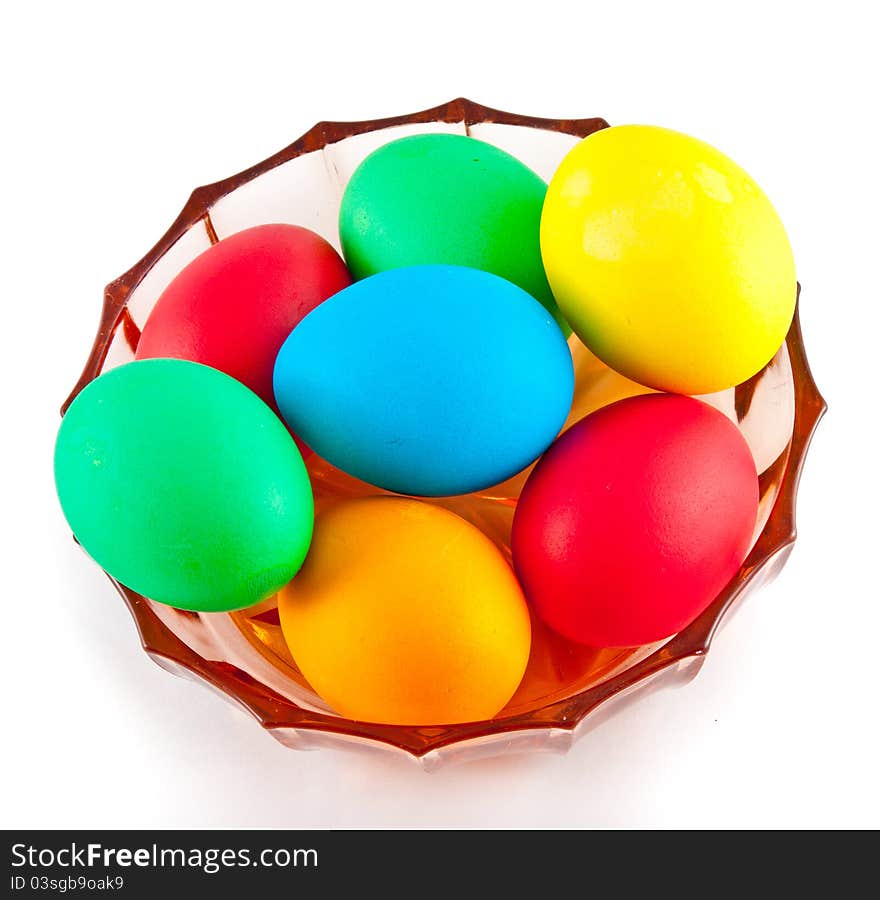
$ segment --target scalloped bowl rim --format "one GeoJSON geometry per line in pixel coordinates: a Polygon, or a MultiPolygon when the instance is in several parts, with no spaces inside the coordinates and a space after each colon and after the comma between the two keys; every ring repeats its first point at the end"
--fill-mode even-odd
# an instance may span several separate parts
{"type": "MultiPolygon", "coordinates": [[[[769,518],[739,573],[694,622],[634,665],[576,694],[530,712],[459,725],[416,727],[359,722],[300,708],[230,664],[201,657],[160,621],[146,600],[109,577],[129,607],[147,654],[163,668],[207,684],[254,716],[269,733],[288,746],[308,744],[307,735],[320,745],[322,737],[352,739],[360,746],[376,745],[400,750],[432,769],[450,748],[476,747],[493,740],[511,741],[544,731],[542,744],[552,749],[567,749],[579,727],[598,708],[653,681],[653,676],[684,669],[688,680],[696,673],[727,610],[748,588],[773,577],[785,561],[796,538],[795,507],[797,488],[809,443],[818,422],[827,407],[816,386],[806,358],[797,309],[786,342],[790,356],[795,396],[794,428],[781,485],[769,518]]],[[[210,237],[213,231],[209,210],[219,200],[254,179],[291,160],[356,135],[402,125],[437,122],[464,123],[466,134],[470,125],[492,123],[552,131],[580,138],[609,125],[600,118],[553,120],[507,113],[461,98],[409,115],[359,122],[320,122],[283,150],[229,178],[195,189],[168,231],[140,261],[105,288],[101,319],[95,341],[81,376],[62,407],[62,415],[81,389],[101,372],[112,340],[118,328],[126,326],[127,299],[155,265],[191,227],[202,221],[210,237]]]]}

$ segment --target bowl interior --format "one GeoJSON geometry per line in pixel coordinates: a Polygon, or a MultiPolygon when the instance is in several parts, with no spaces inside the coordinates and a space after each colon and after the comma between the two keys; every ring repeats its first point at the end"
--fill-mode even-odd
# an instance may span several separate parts
{"type": "MultiPolygon", "coordinates": [[[[283,640],[274,597],[248,610],[230,614],[203,614],[180,611],[136,596],[120,586],[136,617],[147,649],[164,665],[197,673],[251,710],[286,743],[299,744],[307,731],[312,744],[317,732],[383,742],[420,754],[444,745],[488,734],[557,727],[566,721],[566,702],[616,682],[615,694],[647,659],[661,659],[663,643],[625,650],[598,649],[572,644],[533,620],[533,649],[524,680],[506,708],[494,720],[469,727],[434,725],[422,728],[370,727],[340,718],[317,696],[300,673],[283,640]]],[[[244,228],[269,222],[286,222],[314,229],[339,249],[337,219],[342,193],[352,172],[369,152],[389,141],[412,133],[465,133],[507,150],[548,180],[566,153],[586,134],[605,125],[600,119],[562,123],[507,116],[461,100],[427,113],[388,122],[361,123],[349,129],[319,125],[285,152],[224,183],[197,191],[169,233],[141,264],[107,289],[124,297],[109,323],[89,377],[133,359],[140,331],[162,291],[183,267],[213,243],[244,228]]],[[[704,397],[736,423],[752,451],[760,477],[760,504],[755,541],[764,531],[786,474],[795,426],[796,381],[788,346],[784,344],[768,366],[742,386],[704,397]]],[[[510,530],[518,494],[529,470],[503,484],[477,494],[429,501],[451,509],[483,530],[510,559],[510,530]]],[[[601,405],[644,390],[609,370],[573,336],[569,342],[576,370],[575,401],[566,427],[601,405]]],[[[349,497],[384,493],[346,475],[314,455],[308,461],[319,510],[349,497]]],[[[737,579],[749,580],[746,567],[737,579]]]]}

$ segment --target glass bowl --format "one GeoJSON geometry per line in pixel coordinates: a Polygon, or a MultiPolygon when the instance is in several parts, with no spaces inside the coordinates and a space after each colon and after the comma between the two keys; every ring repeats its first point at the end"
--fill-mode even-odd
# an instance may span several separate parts
{"type": "MultiPolygon", "coordinates": [[[[184,612],[153,602],[112,580],[134,617],[145,650],[161,667],[209,686],[251,714],[274,737],[289,748],[349,747],[403,752],[430,769],[450,759],[463,760],[514,750],[539,749],[562,751],[623,702],[657,686],[688,682],[700,668],[720,622],[735,601],[775,576],[785,562],[795,539],[795,500],[799,476],[812,433],[825,408],[807,365],[797,311],[785,344],[766,368],[737,388],[704,398],[736,421],[753,452],[760,475],[760,507],[753,548],[737,575],[693,623],[665,642],[632,649],[597,649],[571,644],[534,621],[533,648],[524,680],[506,708],[490,720],[452,725],[396,726],[348,720],[336,714],[309,688],[282,639],[274,597],[248,610],[229,614],[184,612]]],[[[161,292],[185,265],[220,238],[260,223],[283,222],[307,226],[339,248],[337,218],[342,192],[351,173],[368,153],[390,140],[415,133],[465,133],[507,150],[547,180],[572,145],[608,124],[600,118],[550,120],[500,112],[462,98],[428,110],[395,118],[353,123],[319,123],[289,146],[259,164],[218,183],[196,189],[167,232],[139,263],[106,287],[99,329],[83,372],[61,410],[99,373],[132,360],[143,325],[161,292]]],[[[492,490],[465,497],[436,500],[482,528],[509,557],[509,535],[522,475],[492,490]]],[[[572,336],[578,385],[571,420],[636,388],[603,366],[572,336]]],[[[343,497],[380,492],[343,474],[315,456],[308,461],[318,509],[343,497]]]]}

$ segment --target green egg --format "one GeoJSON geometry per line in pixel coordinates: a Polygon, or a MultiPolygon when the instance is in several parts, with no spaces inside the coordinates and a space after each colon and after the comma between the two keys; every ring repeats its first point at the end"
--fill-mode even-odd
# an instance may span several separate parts
{"type": "Polygon", "coordinates": [[[540,220],[547,184],[519,160],[490,144],[462,135],[432,134],[407,137],[388,143],[370,154],[357,168],[344,191],[339,218],[340,235],[345,259],[353,276],[358,280],[388,269],[425,264],[451,264],[479,269],[498,275],[526,290],[549,310],[567,335],[570,331],[556,305],[544,271],[539,242],[540,220]]]}
{"type": "Polygon", "coordinates": [[[92,382],[79,394],[63,418],[55,448],[55,480],[61,506],[74,535],[90,556],[121,584],[149,598],[181,609],[214,612],[245,608],[273,594],[293,577],[304,560],[313,532],[313,496],[305,466],[290,434],[269,407],[244,385],[213,368],[177,359],[149,359],[117,367],[92,382]]]}

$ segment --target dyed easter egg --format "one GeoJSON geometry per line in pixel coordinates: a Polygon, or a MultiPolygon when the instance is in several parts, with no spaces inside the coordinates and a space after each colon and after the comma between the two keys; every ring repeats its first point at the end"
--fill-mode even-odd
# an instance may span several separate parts
{"type": "Polygon", "coordinates": [[[748,379],[768,363],[783,342],[792,319],[796,297],[796,278],[792,252],[784,227],[767,197],[743,169],[710,145],[678,132],[650,126],[619,126],[594,133],[573,148],[556,171],[547,192],[541,223],[541,246],[546,271],[560,309],[578,336],[608,365],[640,384],[685,394],[704,394],[723,390],[748,379]]]}
{"type": "Polygon", "coordinates": [[[103,374],[80,392],[63,418],[55,448],[55,481],[62,508],[78,542],[111,576],[129,588],[156,601],[187,610],[223,611],[247,607],[274,593],[296,573],[308,549],[314,519],[311,487],[301,456],[282,422],[252,391],[218,370],[183,360],[159,359],[132,362],[103,374]]]}
{"type": "Polygon", "coordinates": [[[757,515],[758,483],[752,455],[735,425],[717,409],[692,398],[668,394],[652,394],[622,400],[587,417],[564,434],[542,457],[523,489],[514,517],[512,547],[514,564],[528,599],[544,621],[567,638],[598,647],[629,647],[660,640],[686,627],[719,593],[739,569],[750,548],[757,515]]]}
{"type": "Polygon", "coordinates": [[[278,350],[294,326],[317,305],[352,282],[347,270],[335,249],[320,236],[304,228],[285,224],[272,224],[253,227],[221,240],[186,266],[163,292],[148,318],[137,346],[136,358],[170,357],[185,359],[212,366],[238,379],[273,407],[272,372],[278,350]]]}
{"type": "Polygon", "coordinates": [[[516,578],[498,549],[478,529],[444,509],[407,498],[377,497],[342,502],[318,515],[312,547],[301,572],[279,595],[278,608],[282,630],[296,663],[311,686],[337,712],[352,719],[403,725],[455,723],[489,718],[499,712],[515,692],[528,662],[531,630],[528,608],[516,578]]]}
{"type": "Polygon", "coordinates": [[[380,272],[341,291],[306,316],[282,346],[275,367],[275,396],[281,412],[293,431],[321,456],[350,475],[388,490],[412,495],[439,496],[467,493],[498,483],[522,469],[540,455],[560,430],[571,403],[573,384],[572,361],[565,339],[548,312],[524,290],[490,273],[454,266],[420,266],[380,272]]]}
{"type": "MultiPolygon", "coordinates": [[[[654,392],[651,388],[633,382],[607,366],[573,334],[568,341],[574,368],[574,389],[572,405],[562,431],[566,431],[587,415],[603,407],[626,398],[654,392]]],[[[487,489],[483,492],[486,497],[509,499],[518,497],[533,467],[528,467],[503,483],[487,489]]],[[[735,389],[730,389],[723,392],[701,395],[697,398],[717,408],[737,424],[737,414],[735,406],[735,389]]],[[[749,435],[743,429],[743,435],[749,443],[749,435]]],[[[754,456],[755,447],[751,447],[754,456]]]]}
{"type": "Polygon", "coordinates": [[[463,135],[431,134],[406,137],[387,143],[368,156],[353,173],[342,198],[339,226],[344,255],[354,277],[360,279],[387,269],[424,264],[455,264],[488,271],[515,283],[541,302],[566,330],[549,287],[541,259],[539,233],[542,206],[547,186],[540,177],[514,157],[491,145],[463,135]]]}

